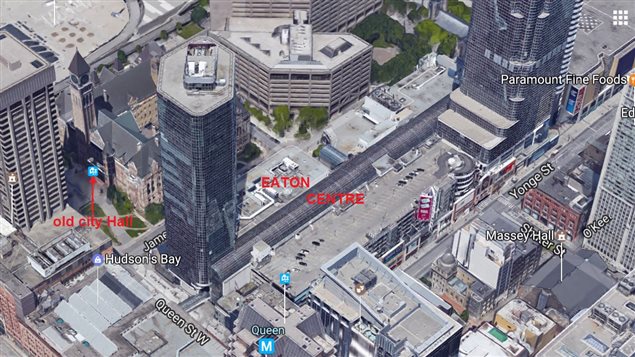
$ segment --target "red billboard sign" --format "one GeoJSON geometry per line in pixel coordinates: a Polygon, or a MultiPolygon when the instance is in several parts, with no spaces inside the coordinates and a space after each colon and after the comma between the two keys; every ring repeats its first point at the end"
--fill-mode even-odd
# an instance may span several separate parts
{"type": "Polygon", "coordinates": [[[434,199],[432,195],[421,195],[419,199],[418,206],[416,214],[416,218],[421,221],[430,221],[432,215],[434,199]]]}
{"type": "Polygon", "coordinates": [[[573,115],[577,114],[580,110],[582,106],[584,98],[584,95],[586,90],[586,86],[584,86],[579,89],[578,94],[576,100],[574,112],[573,115]]]}

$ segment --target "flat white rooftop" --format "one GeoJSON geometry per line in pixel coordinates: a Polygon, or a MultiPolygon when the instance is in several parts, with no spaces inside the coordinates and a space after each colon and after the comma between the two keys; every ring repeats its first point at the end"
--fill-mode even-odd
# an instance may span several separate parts
{"type": "Polygon", "coordinates": [[[635,335],[633,331],[632,324],[635,319],[635,294],[621,292],[618,288],[619,284],[610,290],[565,329],[536,355],[540,357],[561,356],[591,356],[602,355],[631,356],[635,355],[635,335]],[[602,321],[603,317],[607,321],[602,321]],[[621,325],[625,328],[617,327],[621,325]]]}
{"type": "Polygon", "coordinates": [[[240,52],[273,69],[301,69],[328,70],[336,67],[351,58],[371,48],[369,44],[356,36],[346,33],[311,33],[310,26],[292,25],[292,19],[260,19],[256,20],[243,18],[230,18],[229,23],[229,31],[220,31],[213,33],[220,37],[222,41],[236,52],[240,52]],[[298,60],[292,60],[291,54],[304,55],[298,60]],[[312,60],[301,60],[309,56],[312,60]],[[298,31],[304,31],[309,33],[298,33],[298,31]],[[291,30],[290,34],[284,33],[291,30]]]}
{"type": "Polygon", "coordinates": [[[47,68],[50,64],[35,52],[17,39],[7,31],[0,31],[0,93],[29,77],[47,68]]]}
{"type": "Polygon", "coordinates": [[[464,94],[460,89],[456,89],[451,94],[451,100],[456,103],[465,108],[468,108],[472,112],[496,127],[502,129],[507,129],[513,126],[516,122],[508,119],[490,109],[484,105],[464,94]]]}
{"type": "Polygon", "coordinates": [[[495,147],[499,144],[504,141],[504,138],[496,136],[453,110],[448,109],[439,116],[439,121],[454,129],[457,132],[483,147],[487,149],[491,149],[495,147]]]}
{"type": "MultiPolygon", "coordinates": [[[[9,1],[0,1],[0,24],[13,24],[39,44],[48,48],[58,59],[54,64],[57,81],[61,81],[69,75],[68,66],[77,48],[85,57],[121,33],[129,20],[128,9],[124,0],[41,0],[9,1]]],[[[146,13],[148,9],[148,3],[155,5],[157,1],[144,1],[146,13]]]]}
{"type": "MultiPolygon", "coordinates": [[[[166,97],[172,102],[179,105],[183,110],[194,116],[203,116],[234,97],[234,78],[233,74],[234,68],[234,59],[232,53],[213,39],[205,36],[199,36],[181,45],[163,57],[160,65],[159,82],[157,88],[158,92],[161,96],[166,97]],[[215,48],[209,53],[215,53],[217,60],[214,80],[218,83],[212,90],[198,90],[186,89],[184,83],[186,70],[197,72],[189,67],[190,51],[195,44],[208,45],[215,48]]],[[[200,58],[196,65],[201,66],[207,74],[211,73],[206,62],[202,66],[203,59],[210,59],[210,56],[198,56],[194,55],[192,59],[200,58]]],[[[191,61],[193,68],[195,61],[191,61]]]]}

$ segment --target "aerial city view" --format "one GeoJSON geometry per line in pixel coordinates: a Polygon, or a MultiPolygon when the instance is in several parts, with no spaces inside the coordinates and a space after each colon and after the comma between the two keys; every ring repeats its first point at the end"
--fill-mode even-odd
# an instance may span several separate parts
{"type": "Polygon", "coordinates": [[[635,0],[0,0],[0,357],[137,357],[328,357],[635,357],[635,0]]]}

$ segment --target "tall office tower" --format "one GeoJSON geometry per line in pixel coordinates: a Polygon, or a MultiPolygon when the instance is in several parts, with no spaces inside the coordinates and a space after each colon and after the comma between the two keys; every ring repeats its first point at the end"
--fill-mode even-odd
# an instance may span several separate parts
{"type": "Polygon", "coordinates": [[[451,94],[450,109],[439,117],[439,134],[483,163],[493,163],[500,158],[506,158],[530,145],[546,133],[548,121],[551,115],[557,84],[510,83],[502,80],[506,76],[532,80],[536,78],[560,76],[565,50],[569,44],[569,34],[576,0],[500,0],[474,2],[472,20],[466,48],[464,76],[461,87],[451,94]]]}
{"type": "Polygon", "coordinates": [[[87,152],[90,141],[90,130],[96,126],[96,116],[93,93],[93,85],[90,79],[90,67],[77,49],[69,66],[70,76],[70,90],[72,105],[73,125],[78,132],[74,138],[83,140],[83,146],[78,148],[78,152],[87,152]]]}
{"type": "Polygon", "coordinates": [[[0,32],[0,107],[0,212],[3,217],[17,227],[30,230],[34,223],[48,219],[56,212],[64,208],[67,192],[62,155],[62,147],[58,125],[58,114],[54,103],[53,84],[55,80],[55,70],[46,59],[30,48],[11,33],[3,28],[0,32]]]}
{"type": "Polygon", "coordinates": [[[184,258],[178,267],[170,266],[170,270],[183,281],[200,290],[209,285],[208,271],[213,262],[233,249],[236,232],[236,130],[234,84],[234,56],[227,49],[208,37],[199,37],[172,50],[161,59],[158,88],[158,107],[161,132],[161,154],[163,173],[167,252],[184,258]]]}
{"type": "Polygon", "coordinates": [[[616,268],[621,269],[632,270],[635,266],[635,167],[633,163],[635,156],[633,149],[635,145],[635,118],[622,117],[621,108],[634,108],[635,87],[627,85],[620,103],[612,131],[604,163],[589,220],[589,223],[607,216],[611,219],[607,225],[593,234],[589,239],[585,239],[584,246],[596,250],[605,260],[616,268]]]}

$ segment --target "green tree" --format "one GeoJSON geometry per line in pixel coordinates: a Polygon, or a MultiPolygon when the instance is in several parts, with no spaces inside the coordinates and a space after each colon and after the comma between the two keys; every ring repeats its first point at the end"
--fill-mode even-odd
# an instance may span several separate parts
{"type": "Polygon", "coordinates": [[[138,54],[140,54],[142,51],[142,46],[140,45],[136,45],[135,49],[138,54]]]}
{"type": "Polygon", "coordinates": [[[308,132],[307,129],[306,124],[305,122],[301,122],[298,128],[298,133],[301,134],[306,134],[308,132]]]}
{"type": "Polygon", "coordinates": [[[291,127],[290,111],[288,106],[276,106],[273,110],[274,124],[273,129],[278,135],[283,136],[286,130],[291,127]]]}
{"type": "Polygon", "coordinates": [[[271,119],[261,111],[258,108],[250,106],[250,104],[246,101],[245,100],[244,106],[247,111],[258,120],[262,122],[267,126],[269,127],[271,124],[271,119]]]}
{"type": "Polygon", "coordinates": [[[405,30],[401,24],[388,16],[384,14],[372,14],[355,27],[351,32],[370,43],[372,43],[381,37],[383,37],[384,41],[393,44],[398,44],[405,32],[405,30]]]}
{"type": "Polygon", "coordinates": [[[427,277],[424,276],[420,278],[420,281],[425,285],[428,287],[431,287],[432,283],[430,281],[427,277]]]}
{"type": "Polygon", "coordinates": [[[409,12],[407,16],[409,20],[416,23],[428,17],[429,13],[428,9],[423,6],[419,6],[421,7],[414,9],[409,12]]]}
{"type": "Polygon", "coordinates": [[[313,149],[312,156],[313,157],[319,157],[320,152],[322,148],[325,145],[321,144],[314,150],[313,149]]]}
{"type": "Polygon", "coordinates": [[[128,62],[127,61],[127,57],[126,53],[122,50],[118,50],[117,53],[117,59],[122,63],[128,62]]]}
{"type": "Polygon", "coordinates": [[[372,81],[383,83],[387,83],[391,85],[397,82],[412,72],[415,68],[417,63],[418,57],[413,56],[411,52],[400,53],[400,54],[393,58],[383,65],[374,64],[371,68],[372,81]]]}
{"type": "Polygon", "coordinates": [[[469,313],[467,309],[465,310],[459,315],[462,320],[466,322],[468,321],[469,317],[469,313]]]}
{"type": "Polygon", "coordinates": [[[453,35],[451,35],[442,40],[438,47],[436,52],[439,54],[448,55],[446,56],[453,57],[454,55],[457,42],[457,37],[453,35]]]}
{"type": "Polygon", "coordinates": [[[203,19],[207,17],[207,12],[203,7],[199,5],[194,8],[191,13],[191,19],[194,23],[199,24],[203,19]]]}
{"type": "Polygon", "coordinates": [[[415,30],[420,37],[427,40],[429,45],[434,45],[439,43],[449,36],[449,33],[442,28],[433,21],[435,20],[427,19],[416,25],[415,30]]]}
{"type": "Polygon", "coordinates": [[[307,128],[320,129],[326,126],[329,118],[327,109],[323,107],[302,107],[299,112],[298,119],[301,123],[305,123],[307,128]]]}
{"type": "Polygon", "coordinates": [[[179,22],[177,22],[176,25],[176,29],[177,31],[181,31],[183,26],[183,24],[179,22]]]}
{"type": "Polygon", "coordinates": [[[97,72],[100,73],[103,69],[105,67],[104,64],[99,64],[99,66],[97,68],[97,72]]]}
{"type": "Polygon", "coordinates": [[[255,159],[260,156],[262,152],[260,148],[255,144],[251,142],[245,146],[245,147],[239,155],[239,160],[247,162],[251,161],[255,159]]]}
{"type": "Polygon", "coordinates": [[[166,40],[168,39],[168,32],[166,30],[162,30],[160,33],[160,38],[165,41],[166,40]]]}
{"type": "Polygon", "coordinates": [[[145,217],[150,223],[155,224],[162,220],[164,217],[164,207],[162,204],[150,203],[145,209],[145,217]]]}
{"type": "Polygon", "coordinates": [[[107,192],[107,196],[111,201],[117,212],[121,215],[129,214],[133,211],[134,207],[132,203],[126,194],[120,191],[113,185],[108,188],[107,192]]]}
{"type": "Polygon", "coordinates": [[[465,22],[469,24],[471,19],[472,10],[462,2],[458,0],[448,0],[448,12],[457,17],[461,19],[465,22]]]}
{"type": "Polygon", "coordinates": [[[310,138],[311,136],[307,129],[307,124],[304,122],[300,122],[297,133],[294,136],[299,139],[304,140],[306,140],[310,138]]]}

